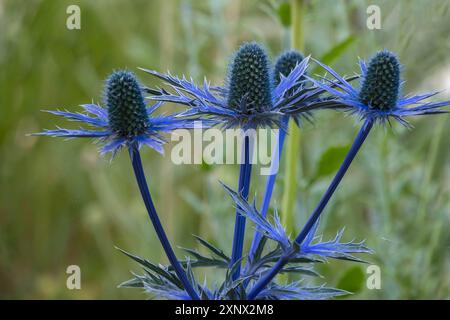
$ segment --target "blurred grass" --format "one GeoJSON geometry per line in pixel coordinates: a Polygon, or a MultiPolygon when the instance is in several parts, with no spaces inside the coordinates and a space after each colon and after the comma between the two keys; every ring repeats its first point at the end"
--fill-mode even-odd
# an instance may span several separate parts
{"type": "MultiPolygon", "coordinates": [[[[111,70],[125,67],[135,71],[137,66],[188,74],[200,81],[205,74],[216,83],[221,83],[229,56],[242,40],[256,40],[264,42],[274,57],[284,45],[286,32],[259,1],[218,0],[202,1],[175,0],[171,1],[118,0],[82,1],[50,1],[1,0],[0,5],[0,184],[0,298],[64,298],[73,299],[100,298],[145,298],[142,292],[115,288],[137,267],[114,249],[114,245],[157,261],[165,261],[138,194],[126,154],[119,155],[112,163],[97,155],[96,146],[86,141],[71,141],[26,137],[27,133],[54,126],[55,119],[38,111],[59,107],[75,108],[82,103],[101,100],[102,81],[111,70]],[[65,269],[72,264],[80,265],[82,272],[82,290],[67,291],[65,269]],[[81,30],[71,31],[65,27],[67,5],[76,4],[81,8],[81,30]]],[[[380,129],[372,134],[326,212],[322,225],[325,235],[331,237],[337,229],[345,225],[347,238],[366,239],[376,253],[370,260],[379,265],[382,273],[382,290],[366,290],[365,285],[355,298],[450,298],[449,260],[450,164],[449,154],[450,119],[446,116],[414,120],[415,130],[408,131],[395,125],[393,131],[380,129]]],[[[381,8],[383,30],[370,32],[365,26],[367,1],[338,1],[316,0],[309,2],[305,25],[306,53],[318,57],[327,57],[334,68],[345,74],[356,71],[356,57],[367,58],[375,49],[386,48],[397,51],[405,67],[405,92],[450,88],[450,10],[448,1],[370,1],[381,8]],[[342,50],[332,49],[351,38],[351,43],[342,50]]],[[[146,149],[143,155],[156,204],[175,244],[185,246],[194,245],[191,233],[199,234],[227,249],[231,246],[233,213],[218,180],[235,185],[238,171],[234,166],[175,166],[168,160],[146,149]]],[[[315,177],[321,155],[331,148],[346,145],[351,142],[357,130],[353,120],[334,113],[319,113],[314,126],[304,125],[301,150],[303,167],[297,206],[297,223],[304,221],[327,186],[330,176],[315,177]]],[[[342,284],[353,265],[342,262],[331,262],[320,267],[328,285],[342,284]]],[[[283,176],[281,172],[273,203],[280,207],[283,176]]],[[[255,176],[254,191],[261,195],[264,178],[255,176]]],[[[137,72],[143,82],[153,84],[147,76],[137,72]]]]}

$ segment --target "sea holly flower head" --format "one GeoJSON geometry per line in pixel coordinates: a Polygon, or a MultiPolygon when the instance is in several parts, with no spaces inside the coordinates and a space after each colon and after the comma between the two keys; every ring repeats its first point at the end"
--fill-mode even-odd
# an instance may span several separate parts
{"type": "Polygon", "coordinates": [[[432,102],[426,100],[438,94],[440,92],[433,92],[417,95],[407,95],[405,96],[400,93],[402,84],[401,73],[402,68],[395,54],[386,50],[383,50],[376,53],[370,60],[368,64],[364,61],[360,59],[359,64],[361,72],[361,80],[359,88],[355,88],[347,81],[331,68],[315,61],[334,77],[333,81],[322,76],[322,81],[318,81],[312,78],[308,77],[314,84],[329,92],[331,96],[329,101],[334,101],[342,107],[337,109],[342,109],[356,115],[362,120],[368,120],[384,124],[393,119],[408,127],[411,127],[406,117],[445,113],[449,112],[441,108],[450,105],[450,101],[432,102]]]}
{"type": "MultiPolygon", "coordinates": [[[[294,49],[286,51],[282,53],[276,58],[273,70],[273,82],[277,85],[290,74],[305,58],[301,53],[294,49]]],[[[297,92],[305,89],[306,88],[310,87],[310,83],[307,83],[304,76],[302,76],[298,84],[289,90],[285,91],[284,94],[286,96],[296,96],[297,92]]],[[[300,121],[302,117],[310,122],[313,120],[311,112],[306,110],[303,112],[297,113],[296,111],[288,113],[293,119],[297,125],[300,125],[300,121]]],[[[313,106],[318,104],[322,99],[320,95],[317,95],[317,90],[312,90],[311,92],[314,96],[315,94],[313,106]]],[[[300,104],[299,104],[301,109],[305,105],[300,104]]],[[[287,113],[289,109],[282,109],[287,113]]],[[[304,74],[306,75],[306,70],[304,74]]]]}
{"type": "Polygon", "coordinates": [[[294,70],[296,66],[304,60],[304,56],[296,50],[292,49],[284,52],[276,59],[274,66],[273,77],[273,81],[275,84],[279,84],[281,80],[282,76],[286,77],[294,70]]]}
{"type": "MultiPolygon", "coordinates": [[[[328,91],[305,81],[305,75],[309,64],[310,56],[300,60],[296,54],[295,59],[285,65],[278,79],[274,82],[274,76],[269,67],[269,60],[264,48],[255,42],[243,44],[235,53],[228,69],[228,74],[224,86],[211,86],[206,78],[202,86],[196,85],[193,80],[185,77],[179,78],[168,73],[164,74],[152,70],[142,69],[144,71],[160,79],[168,86],[169,90],[162,88],[147,88],[147,92],[153,94],[149,99],[180,104],[188,106],[188,110],[180,115],[186,117],[198,116],[207,117],[224,128],[240,127],[246,130],[267,127],[284,129],[281,119],[283,115],[292,116],[296,119],[303,116],[308,117],[310,112],[317,109],[330,108],[335,108],[340,105],[335,101],[329,102],[320,97],[328,91]]],[[[289,54],[286,58],[292,59],[295,55],[289,54]]],[[[345,81],[351,81],[354,77],[345,81]]]]}
{"type": "Polygon", "coordinates": [[[248,114],[267,111],[272,109],[271,86],[272,86],[269,71],[269,61],[266,53],[262,46],[255,43],[246,43],[239,48],[234,57],[229,67],[228,92],[227,102],[228,108],[236,109],[248,114]]]}
{"type": "Polygon", "coordinates": [[[139,148],[145,145],[163,154],[163,145],[165,141],[161,133],[168,132],[180,128],[193,128],[193,120],[179,119],[176,114],[164,115],[154,115],[154,112],[162,105],[161,101],[147,107],[143,94],[141,86],[133,72],[120,70],[112,73],[105,82],[104,95],[104,107],[96,104],[82,104],[83,113],[75,113],[67,111],[46,111],[52,114],[63,117],[69,120],[84,123],[92,128],[67,129],[58,127],[53,130],[47,130],[36,135],[71,138],[89,137],[100,141],[103,145],[99,152],[103,154],[111,152],[114,156],[123,146],[131,147],[135,146],[139,148]]]}
{"type": "Polygon", "coordinates": [[[361,102],[373,109],[385,110],[396,106],[399,94],[400,82],[400,65],[396,56],[392,53],[388,51],[380,51],[371,59],[362,81],[361,89],[359,93],[359,98],[361,102]]]}
{"type": "Polygon", "coordinates": [[[113,132],[119,137],[130,138],[144,134],[147,128],[149,119],[140,86],[134,74],[128,71],[119,71],[113,73],[106,81],[104,97],[104,102],[107,107],[109,124],[113,132]]]}

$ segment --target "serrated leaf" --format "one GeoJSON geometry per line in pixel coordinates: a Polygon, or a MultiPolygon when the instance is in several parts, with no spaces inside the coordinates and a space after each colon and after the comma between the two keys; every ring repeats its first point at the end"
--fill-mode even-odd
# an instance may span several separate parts
{"type": "Polygon", "coordinates": [[[263,235],[260,240],[258,244],[257,248],[255,251],[253,258],[254,261],[258,261],[261,257],[264,250],[265,245],[267,241],[267,237],[263,235]]]}
{"type": "Polygon", "coordinates": [[[221,249],[217,248],[207,241],[202,238],[198,236],[194,235],[194,236],[199,243],[211,251],[212,253],[228,262],[231,260],[221,249]]]}
{"type": "Polygon", "coordinates": [[[285,267],[279,272],[282,273],[294,273],[308,276],[317,277],[321,277],[321,275],[313,269],[302,266],[287,266],[289,267],[285,267]]]}
{"type": "Polygon", "coordinates": [[[344,228],[338,231],[334,239],[327,241],[322,241],[322,237],[316,235],[317,227],[317,222],[315,226],[310,232],[302,244],[300,249],[301,253],[299,254],[307,254],[316,255],[325,258],[330,258],[365,263],[365,261],[353,255],[361,253],[371,254],[374,252],[365,245],[365,241],[355,242],[354,240],[346,242],[341,242],[344,232],[344,228]],[[318,241],[314,243],[314,239],[318,239],[318,241]]]}
{"type": "MultiPolygon", "coordinates": [[[[192,261],[190,262],[192,268],[203,267],[214,267],[224,269],[228,268],[228,264],[221,260],[209,259],[208,260],[204,259],[206,260],[202,260],[192,261]]],[[[187,261],[183,260],[185,261],[180,261],[180,264],[184,267],[187,265],[187,261]]],[[[169,270],[173,270],[171,266],[169,266],[169,270]]]]}
{"type": "Polygon", "coordinates": [[[125,281],[118,285],[119,288],[143,288],[144,286],[142,279],[141,279],[137,277],[125,281]]]}
{"type": "Polygon", "coordinates": [[[319,257],[299,256],[301,257],[298,257],[290,258],[289,263],[324,263],[325,261],[325,260],[319,257]]]}
{"type": "Polygon", "coordinates": [[[290,241],[283,226],[279,217],[278,213],[275,211],[272,217],[272,222],[268,221],[268,217],[262,216],[256,208],[256,203],[255,198],[251,205],[240,193],[236,192],[225,184],[221,182],[222,185],[234,201],[236,210],[242,215],[249,219],[258,227],[258,231],[265,235],[267,237],[277,242],[283,249],[287,250],[290,246],[290,241]]]}
{"type": "Polygon", "coordinates": [[[138,256],[132,254],[128,252],[117,247],[116,246],[117,249],[130,258],[138,263],[146,269],[150,270],[172,282],[181,288],[183,286],[182,285],[179,279],[174,275],[168,271],[154,264],[149,261],[138,256]]]}
{"type": "Polygon", "coordinates": [[[300,286],[300,282],[294,282],[282,285],[274,283],[272,283],[265,288],[265,289],[261,291],[257,298],[280,299],[294,299],[309,300],[328,299],[334,297],[348,294],[348,292],[339,289],[331,288],[323,286],[313,287],[306,287],[300,286]]]}
{"type": "MultiPolygon", "coordinates": [[[[221,268],[227,268],[228,266],[228,262],[226,261],[208,257],[203,256],[202,254],[197,251],[193,249],[185,248],[181,247],[182,250],[193,256],[196,260],[192,261],[183,261],[179,262],[184,266],[188,266],[187,265],[189,262],[192,267],[204,267],[213,266],[221,268]]],[[[172,267],[169,267],[169,270],[172,270],[172,267]]]]}

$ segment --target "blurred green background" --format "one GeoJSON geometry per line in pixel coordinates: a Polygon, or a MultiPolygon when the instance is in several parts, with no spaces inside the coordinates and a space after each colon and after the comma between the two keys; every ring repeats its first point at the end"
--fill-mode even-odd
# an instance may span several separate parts
{"type": "MultiPolygon", "coordinates": [[[[273,57],[289,45],[288,4],[282,1],[230,0],[172,0],[168,1],[120,0],[78,1],[0,0],[0,298],[67,299],[113,299],[146,298],[142,291],[116,288],[118,284],[130,277],[130,270],[139,271],[139,267],[117,251],[115,245],[155,261],[166,262],[142,204],[126,153],[122,153],[111,163],[97,154],[97,146],[86,140],[63,141],[58,139],[29,137],[25,134],[64,123],[38,110],[62,107],[77,111],[77,105],[100,100],[103,80],[113,69],[126,68],[136,71],[143,83],[154,86],[153,79],[136,70],[138,66],[189,75],[200,82],[205,74],[213,83],[222,84],[229,56],[243,40],[256,40],[264,43],[273,57]],[[81,290],[67,290],[66,285],[66,267],[73,264],[80,266],[82,274],[81,290]],[[73,3],[81,8],[81,30],[68,30],[66,8],[73,3]]],[[[366,289],[366,266],[333,261],[318,267],[325,279],[308,279],[309,283],[325,283],[357,292],[350,298],[387,299],[450,298],[449,254],[450,176],[450,120],[448,116],[413,119],[413,132],[394,124],[393,130],[378,128],[369,138],[327,209],[321,227],[325,237],[332,237],[340,227],[346,226],[345,239],[367,239],[367,244],[377,252],[368,259],[381,268],[382,290],[366,289]]],[[[437,89],[446,90],[441,97],[450,98],[450,2],[445,0],[359,1],[307,0],[304,27],[306,53],[323,60],[343,74],[357,72],[357,57],[367,58],[376,50],[386,48],[397,52],[404,66],[405,93],[437,89]],[[382,30],[369,30],[366,26],[368,4],[376,4],[381,8],[382,30]]],[[[168,144],[165,158],[148,149],[142,154],[156,204],[170,237],[176,245],[195,246],[191,234],[199,234],[230,252],[234,218],[232,204],[218,183],[219,179],[234,186],[237,182],[238,166],[175,166],[170,162],[168,144]]],[[[302,131],[297,213],[297,229],[314,207],[332,177],[319,168],[321,162],[332,168],[339,162],[358,130],[355,120],[332,112],[318,113],[314,125],[306,124],[302,131]]],[[[273,205],[280,207],[283,177],[283,170],[278,180],[273,205]]],[[[253,190],[260,195],[263,191],[263,178],[254,174],[253,190]]]]}

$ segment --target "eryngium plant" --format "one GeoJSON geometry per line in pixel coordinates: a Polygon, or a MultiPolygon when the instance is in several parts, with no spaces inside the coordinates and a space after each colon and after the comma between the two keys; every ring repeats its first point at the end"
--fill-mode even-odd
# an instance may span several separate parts
{"type": "Polygon", "coordinates": [[[263,47],[255,43],[247,43],[237,50],[230,65],[225,86],[211,87],[207,81],[200,87],[185,78],[179,78],[149,70],[143,70],[162,80],[169,89],[141,87],[134,74],[128,71],[116,71],[106,81],[104,96],[105,107],[93,104],[81,105],[85,113],[74,113],[67,111],[48,111],[55,115],[86,124],[92,128],[48,130],[37,134],[67,138],[90,137],[102,143],[101,152],[116,154],[123,146],[128,149],[138,186],[153,226],[170,263],[166,265],[154,263],[122,250],[128,256],[140,264],[145,272],[121,284],[122,287],[142,288],[155,298],[177,299],[324,299],[346,294],[343,290],[321,286],[309,286],[304,280],[285,283],[277,282],[276,275],[283,273],[295,273],[305,277],[318,277],[313,265],[332,259],[341,259],[356,262],[365,262],[356,255],[373,253],[363,241],[343,241],[343,229],[332,239],[324,241],[318,233],[320,217],[374,125],[389,123],[393,119],[409,127],[405,117],[411,116],[444,113],[443,107],[450,105],[450,101],[436,102],[424,102],[437,93],[409,96],[401,96],[400,64],[396,56],[389,51],[380,51],[367,63],[360,61],[361,75],[345,79],[329,67],[318,62],[334,78],[316,77],[306,73],[310,59],[294,51],[283,53],[277,59],[273,69],[263,47]],[[244,137],[244,162],[241,166],[237,191],[223,184],[226,193],[230,196],[236,215],[235,229],[231,255],[196,235],[197,242],[210,253],[205,255],[196,250],[185,248],[187,258],[178,260],[165,233],[149,191],[140,156],[140,148],[146,145],[162,153],[165,140],[163,135],[179,128],[192,128],[195,120],[201,120],[207,125],[249,128],[274,127],[282,130],[277,147],[281,152],[289,118],[293,116],[298,124],[301,118],[311,119],[312,112],[321,109],[334,109],[356,114],[363,124],[354,142],[327,190],[297,236],[293,238],[286,233],[277,211],[268,215],[276,174],[268,177],[260,210],[256,209],[256,196],[251,203],[248,199],[251,171],[248,137],[244,137]],[[224,280],[209,285],[197,281],[193,269],[198,267],[211,267],[225,270],[224,280]],[[166,102],[178,103],[187,108],[181,113],[157,116],[153,113],[166,102]],[[245,224],[246,218],[255,225],[252,245],[247,254],[243,254],[245,224]],[[142,92],[152,95],[146,98],[157,103],[148,107],[142,92]],[[349,82],[360,77],[360,87],[354,88],[349,82]],[[242,261],[246,261],[245,268],[241,268],[242,261]]]}

